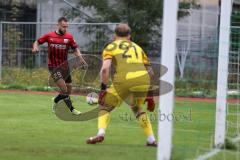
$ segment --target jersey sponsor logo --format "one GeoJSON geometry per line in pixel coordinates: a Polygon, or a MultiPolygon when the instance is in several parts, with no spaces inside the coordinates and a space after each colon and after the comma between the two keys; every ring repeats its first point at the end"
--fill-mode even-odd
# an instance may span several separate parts
{"type": "Polygon", "coordinates": [[[68,47],[66,45],[58,44],[50,44],[50,46],[55,48],[62,49],[66,49],[68,47]]]}
{"type": "Polygon", "coordinates": [[[70,41],[68,39],[64,39],[64,43],[66,44],[70,41]]]}

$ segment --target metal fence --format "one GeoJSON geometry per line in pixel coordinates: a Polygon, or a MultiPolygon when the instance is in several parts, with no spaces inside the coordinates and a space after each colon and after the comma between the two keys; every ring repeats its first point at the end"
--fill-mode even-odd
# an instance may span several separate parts
{"type": "MultiPolygon", "coordinates": [[[[215,85],[217,62],[217,40],[218,34],[216,26],[203,26],[205,29],[205,34],[201,34],[202,29],[193,24],[189,26],[187,22],[187,24],[179,22],[178,26],[178,30],[176,66],[177,67],[176,72],[177,79],[176,86],[185,90],[187,86],[189,90],[194,88],[213,88],[215,85]]],[[[14,75],[22,75],[24,78],[26,74],[30,74],[28,79],[32,81],[25,84],[28,86],[38,84],[37,81],[33,80],[34,75],[37,69],[46,69],[47,65],[47,44],[41,45],[40,52],[37,54],[33,54],[31,50],[33,42],[39,37],[48,32],[56,30],[56,24],[53,23],[19,22],[0,22],[0,77],[2,84],[8,83],[15,78],[9,75],[14,72],[18,72],[14,75]]],[[[113,33],[116,23],[70,23],[68,30],[74,37],[79,46],[80,50],[85,54],[97,55],[99,56],[105,44],[112,40],[113,33]]],[[[160,54],[161,46],[160,40],[154,42],[148,42],[150,47],[146,51],[152,61],[160,63],[161,52],[160,54]]],[[[19,84],[17,80],[13,84],[19,84]]]]}
{"type": "MultiPolygon", "coordinates": [[[[49,84],[49,76],[47,68],[48,55],[47,48],[47,44],[41,45],[39,53],[35,54],[32,53],[32,45],[35,40],[42,35],[51,31],[56,30],[56,23],[47,23],[25,22],[0,22],[0,83],[0,87],[5,86],[16,88],[29,89],[25,87],[39,86],[48,88],[49,84]]],[[[113,33],[116,23],[70,23],[69,25],[68,32],[72,34],[80,49],[83,54],[87,54],[91,55],[89,62],[91,62],[91,68],[93,71],[99,69],[98,59],[94,58],[97,56],[100,57],[100,54],[105,44],[109,42],[112,38],[113,33]],[[91,56],[95,54],[95,57],[91,56]]],[[[81,83],[79,79],[80,73],[79,72],[72,76],[74,77],[76,83],[81,83]]],[[[69,59],[73,58],[70,50],[69,59]]]]}
{"type": "MultiPolygon", "coordinates": [[[[19,67],[24,68],[45,67],[47,62],[47,46],[46,44],[42,46],[39,54],[32,54],[31,50],[32,48],[32,43],[39,37],[45,33],[56,30],[56,23],[46,23],[24,22],[0,22],[0,36],[1,34],[0,43],[0,55],[3,68],[4,67],[19,67]]],[[[74,37],[80,48],[83,53],[87,53],[96,54],[100,52],[105,44],[112,38],[112,34],[116,24],[114,23],[69,23],[69,31],[74,37]]]]}

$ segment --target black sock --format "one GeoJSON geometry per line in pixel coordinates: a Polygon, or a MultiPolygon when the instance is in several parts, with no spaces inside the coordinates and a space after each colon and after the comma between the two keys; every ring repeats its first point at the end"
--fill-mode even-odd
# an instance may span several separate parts
{"type": "Polygon", "coordinates": [[[74,108],[71,101],[70,96],[66,93],[62,94],[57,95],[54,99],[54,102],[57,103],[61,100],[64,100],[65,103],[70,110],[72,113],[72,111],[74,108]]]}
{"type": "Polygon", "coordinates": [[[61,100],[66,98],[70,96],[67,94],[59,94],[54,98],[54,102],[57,103],[61,100]]]}
{"type": "Polygon", "coordinates": [[[74,108],[71,101],[69,95],[68,97],[64,99],[64,103],[65,102],[67,106],[70,110],[72,112],[74,108]]]}

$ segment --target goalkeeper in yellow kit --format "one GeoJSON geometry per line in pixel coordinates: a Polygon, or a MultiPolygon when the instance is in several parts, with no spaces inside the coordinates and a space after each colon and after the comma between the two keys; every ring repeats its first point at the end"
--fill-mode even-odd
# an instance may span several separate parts
{"type": "Polygon", "coordinates": [[[104,141],[105,132],[109,122],[110,118],[110,113],[115,107],[119,106],[123,100],[130,106],[135,115],[144,131],[144,132],[147,137],[147,146],[157,146],[150,121],[146,113],[141,108],[147,99],[148,103],[148,110],[153,110],[155,106],[153,99],[151,97],[147,97],[149,87],[150,87],[151,76],[152,72],[150,64],[147,57],[142,48],[130,40],[131,36],[130,35],[131,31],[130,27],[126,24],[123,23],[116,26],[115,31],[114,37],[114,41],[108,44],[105,48],[102,54],[103,58],[103,62],[100,75],[101,75],[101,91],[99,95],[99,102],[100,108],[98,120],[98,133],[95,137],[91,137],[87,140],[87,144],[95,144],[104,141]],[[107,88],[108,82],[109,84],[111,65],[114,69],[114,73],[112,77],[112,83],[109,88],[107,88]]]}

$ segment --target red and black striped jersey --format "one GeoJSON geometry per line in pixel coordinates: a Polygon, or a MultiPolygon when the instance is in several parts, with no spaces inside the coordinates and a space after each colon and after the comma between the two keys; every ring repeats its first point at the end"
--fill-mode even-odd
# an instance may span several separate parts
{"type": "Polygon", "coordinates": [[[66,33],[63,35],[56,33],[56,31],[54,32],[50,32],[42,36],[38,39],[38,43],[41,44],[45,43],[46,41],[48,44],[48,67],[57,67],[64,63],[68,64],[67,63],[67,56],[69,48],[70,46],[72,49],[76,49],[77,47],[77,45],[75,41],[74,40],[72,35],[68,33],[66,33]]]}

